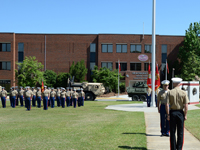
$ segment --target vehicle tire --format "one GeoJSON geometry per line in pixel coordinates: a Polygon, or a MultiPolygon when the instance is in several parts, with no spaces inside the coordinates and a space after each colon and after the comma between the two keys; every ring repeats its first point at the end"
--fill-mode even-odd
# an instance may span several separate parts
{"type": "Polygon", "coordinates": [[[132,97],[132,101],[138,101],[139,100],[139,96],[137,95],[133,95],[132,97]]]}
{"type": "Polygon", "coordinates": [[[86,102],[88,100],[93,100],[94,99],[94,95],[91,93],[89,92],[85,94],[85,98],[86,102]]]}
{"type": "Polygon", "coordinates": [[[140,101],[146,101],[146,96],[145,95],[141,95],[140,97],[140,101]]]}

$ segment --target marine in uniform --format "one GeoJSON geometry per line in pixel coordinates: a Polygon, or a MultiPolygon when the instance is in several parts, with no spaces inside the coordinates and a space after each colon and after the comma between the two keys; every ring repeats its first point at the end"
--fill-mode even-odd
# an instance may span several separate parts
{"type": "Polygon", "coordinates": [[[16,104],[16,98],[17,94],[18,94],[16,90],[15,91],[13,86],[12,89],[10,93],[11,105],[12,108],[15,108],[16,104]]]}
{"type": "Polygon", "coordinates": [[[23,94],[25,103],[25,108],[27,108],[27,102],[26,93],[28,88],[26,86],[23,94]]]}
{"type": "Polygon", "coordinates": [[[163,90],[162,90],[158,93],[157,102],[158,109],[158,113],[160,113],[160,117],[161,131],[161,135],[164,136],[169,136],[169,121],[167,119],[166,111],[165,107],[166,103],[166,97],[169,90],[169,88],[168,90],[169,84],[170,82],[167,80],[165,80],[161,82],[163,85],[163,90]]]}
{"type": "MultiPolygon", "coordinates": [[[[50,99],[50,95],[48,98],[48,105],[49,107],[51,102],[50,99]]],[[[48,88],[49,94],[51,92],[51,88],[49,86],[48,88]]]]}
{"type": "Polygon", "coordinates": [[[70,105],[70,101],[71,91],[69,91],[69,87],[65,88],[67,89],[66,96],[66,106],[69,107],[70,105]]]}
{"type": "Polygon", "coordinates": [[[23,106],[24,92],[23,87],[20,87],[19,94],[18,93],[20,100],[20,106],[23,107],[23,106]]]}
{"type": "Polygon", "coordinates": [[[57,106],[60,107],[61,101],[60,96],[60,92],[61,94],[60,88],[57,88],[56,97],[57,102],[57,106]]]}
{"type": "Polygon", "coordinates": [[[7,92],[4,87],[2,87],[2,91],[0,91],[0,95],[2,103],[2,107],[5,108],[6,108],[6,104],[7,92]]]}
{"type": "Polygon", "coordinates": [[[49,90],[48,91],[47,86],[44,86],[43,99],[43,104],[44,110],[48,110],[48,104],[49,90]]]}
{"type": "Polygon", "coordinates": [[[40,108],[41,108],[41,98],[42,94],[41,89],[40,87],[37,87],[36,97],[37,101],[37,107],[40,108]]]}
{"type": "Polygon", "coordinates": [[[76,89],[74,89],[74,91],[72,95],[73,99],[73,105],[75,109],[76,107],[76,105],[78,97],[78,92],[77,94],[76,89]]]}
{"type": "Polygon", "coordinates": [[[31,91],[29,86],[28,88],[27,86],[27,91],[25,93],[26,98],[27,110],[30,111],[31,109],[31,99],[33,95],[32,89],[31,91]]]}
{"type": "Polygon", "coordinates": [[[78,107],[83,106],[84,106],[84,104],[85,92],[84,94],[82,87],[78,97],[78,107]]]}
{"type": "Polygon", "coordinates": [[[151,88],[148,88],[147,91],[147,107],[150,107],[151,103],[151,88]]]}
{"type": "MultiPolygon", "coordinates": [[[[15,100],[16,106],[18,106],[18,103],[19,95],[18,93],[16,96],[16,102],[15,100]]],[[[18,86],[15,86],[15,91],[16,89],[17,93],[19,92],[18,86]]]]}
{"type": "Polygon", "coordinates": [[[72,106],[73,100],[73,96],[72,96],[74,92],[71,87],[70,90],[70,106],[72,106]]]}
{"type": "Polygon", "coordinates": [[[55,93],[54,88],[52,88],[50,93],[50,97],[51,103],[50,101],[51,105],[51,108],[54,108],[55,99],[56,91],[55,93]]]}
{"type": "Polygon", "coordinates": [[[65,108],[65,105],[66,93],[64,88],[62,88],[62,90],[60,94],[61,96],[61,104],[62,108],[65,108]]]}
{"type": "Polygon", "coordinates": [[[170,144],[171,150],[182,150],[183,145],[184,131],[184,120],[188,119],[187,118],[188,105],[189,101],[188,97],[185,91],[181,90],[180,88],[180,84],[182,80],[181,78],[172,78],[173,85],[174,89],[170,90],[167,94],[167,103],[166,105],[167,119],[170,120],[170,144]],[[175,135],[177,129],[177,143],[176,141],[176,137],[175,135]],[[170,112],[169,109],[169,104],[170,106],[170,112]]]}
{"type": "Polygon", "coordinates": [[[37,92],[33,86],[32,89],[33,94],[32,99],[32,106],[35,107],[36,105],[36,92],[37,92]]]}

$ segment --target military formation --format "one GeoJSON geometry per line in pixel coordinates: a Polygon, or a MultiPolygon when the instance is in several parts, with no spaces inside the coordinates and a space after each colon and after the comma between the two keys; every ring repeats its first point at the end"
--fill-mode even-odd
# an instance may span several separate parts
{"type": "MultiPolygon", "coordinates": [[[[41,104],[43,101],[43,109],[48,111],[48,107],[54,108],[55,106],[55,101],[57,101],[57,106],[60,107],[65,108],[65,103],[67,108],[68,107],[73,106],[74,108],[79,107],[84,106],[85,93],[84,93],[82,87],[78,93],[75,88],[74,90],[71,88],[67,87],[66,89],[62,87],[56,90],[53,88],[47,88],[47,86],[44,86],[44,91],[42,92],[41,88],[37,86],[37,90],[33,87],[31,88],[28,86],[24,88],[20,86],[19,90],[18,87],[12,87],[10,90],[10,105],[13,109],[14,108],[19,105],[19,101],[21,107],[25,106],[26,110],[29,111],[31,110],[31,106],[36,108],[36,103],[38,108],[41,108],[41,104]]],[[[4,108],[6,108],[6,100],[8,92],[6,91],[4,87],[2,87],[2,91],[0,93],[1,100],[3,109],[4,108]]]]}

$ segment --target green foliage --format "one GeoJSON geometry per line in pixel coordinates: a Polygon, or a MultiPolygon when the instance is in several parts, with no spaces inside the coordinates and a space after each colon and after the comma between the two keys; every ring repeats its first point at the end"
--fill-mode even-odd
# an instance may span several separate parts
{"type": "Polygon", "coordinates": [[[42,63],[38,62],[34,56],[33,57],[29,56],[31,57],[25,57],[24,61],[21,63],[16,63],[18,66],[18,71],[17,69],[15,70],[16,76],[16,78],[18,82],[18,86],[24,86],[22,87],[29,86],[34,86],[39,83],[40,85],[42,82],[43,77],[43,73],[42,71],[43,67],[42,63]]]}
{"type": "Polygon", "coordinates": [[[67,82],[70,75],[69,73],[60,73],[57,75],[56,82],[56,86],[59,87],[67,87],[68,85],[68,83],[67,82]]]}
{"type": "Polygon", "coordinates": [[[82,61],[76,63],[75,65],[74,61],[70,67],[70,72],[69,72],[71,76],[72,76],[76,77],[74,79],[75,82],[80,82],[84,81],[86,75],[88,70],[87,69],[85,65],[85,64],[84,60],[80,60],[82,61]]]}
{"type": "Polygon", "coordinates": [[[57,74],[52,70],[47,70],[44,72],[44,76],[43,74],[45,81],[46,79],[46,86],[51,87],[55,87],[56,86],[56,82],[57,74]]]}
{"type": "Polygon", "coordinates": [[[183,78],[183,80],[193,80],[195,76],[196,75],[200,76],[200,65],[199,67],[200,61],[200,37],[199,39],[200,33],[200,23],[195,22],[194,24],[191,23],[188,30],[186,30],[186,32],[184,40],[184,44],[181,48],[180,46],[178,57],[180,59],[180,63],[179,68],[181,68],[181,74],[177,76],[179,76],[183,78]]]}
{"type": "MultiPolygon", "coordinates": [[[[111,70],[105,67],[101,68],[100,67],[99,71],[97,66],[95,66],[93,72],[92,70],[93,75],[92,73],[93,82],[98,82],[103,83],[105,87],[108,87],[110,91],[112,91],[116,92],[118,89],[118,70],[111,71],[111,70]]],[[[120,73],[119,76],[120,74],[120,79],[124,78],[123,77],[120,73]]]]}
{"type": "Polygon", "coordinates": [[[120,92],[125,92],[125,83],[123,82],[122,81],[119,85],[120,92]]]}

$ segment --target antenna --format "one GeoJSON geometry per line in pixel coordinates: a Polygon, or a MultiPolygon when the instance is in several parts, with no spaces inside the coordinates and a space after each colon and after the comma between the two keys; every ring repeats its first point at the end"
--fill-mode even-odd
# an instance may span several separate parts
{"type": "Polygon", "coordinates": [[[141,39],[144,39],[144,21],[143,24],[143,38],[141,39]]]}

